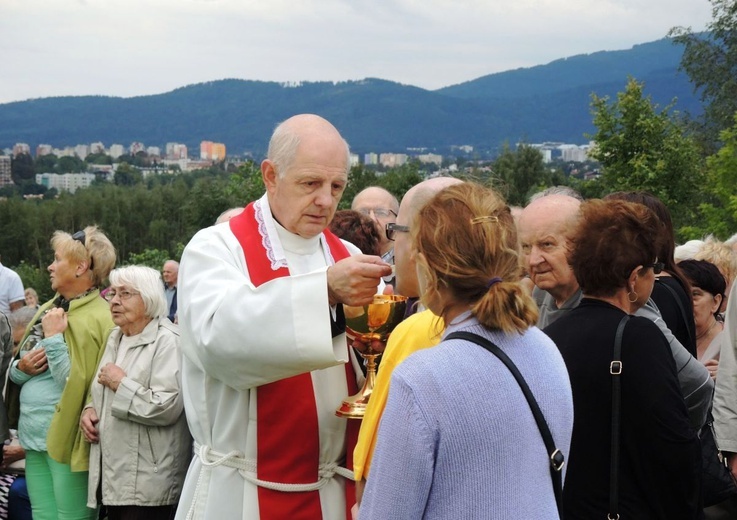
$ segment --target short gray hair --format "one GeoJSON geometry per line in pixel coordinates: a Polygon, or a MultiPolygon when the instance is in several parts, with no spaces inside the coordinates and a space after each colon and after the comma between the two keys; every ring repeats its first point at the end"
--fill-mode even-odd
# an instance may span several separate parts
{"type": "Polygon", "coordinates": [[[144,304],[146,315],[151,318],[159,318],[167,315],[167,303],[164,291],[163,281],[159,272],[149,267],[138,265],[131,265],[115,269],[111,271],[109,277],[111,285],[118,286],[123,285],[140,293],[142,299],[144,304]]]}
{"type": "Polygon", "coordinates": [[[570,187],[562,185],[558,185],[556,186],[552,186],[545,189],[530,196],[528,203],[530,203],[540,198],[552,195],[564,195],[578,200],[582,202],[585,200],[580,193],[574,189],[570,187]]]}
{"type": "Polygon", "coordinates": [[[24,306],[11,312],[8,316],[9,322],[13,330],[20,328],[25,330],[28,325],[38,311],[38,309],[32,307],[24,306]]]}

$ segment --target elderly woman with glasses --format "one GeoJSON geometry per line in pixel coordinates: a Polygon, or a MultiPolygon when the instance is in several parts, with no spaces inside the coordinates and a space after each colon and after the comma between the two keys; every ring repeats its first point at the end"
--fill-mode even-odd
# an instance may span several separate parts
{"type": "Polygon", "coordinates": [[[53,262],[48,266],[54,298],[40,307],[20,342],[19,351],[11,365],[8,395],[11,428],[17,420],[20,443],[26,451],[26,478],[34,520],[60,520],[96,518],[96,511],[86,507],[89,447],[82,438],[78,425],[90,385],[108,335],[113,325],[106,303],[100,296],[99,287],[115,265],[116,251],[109,239],[95,226],[89,226],[73,235],[57,230],[50,241],[55,254],[53,262]]]}
{"type": "Polygon", "coordinates": [[[653,289],[656,273],[663,268],[659,254],[664,239],[661,222],[654,212],[644,205],[620,200],[591,200],[583,203],[570,237],[573,246],[568,259],[584,295],[578,307],[544,329],[557,345],[566,363],[573,391],[574,423],[568,467],[563,493],[563,518],[571,519],[618,518],[645,519],[699,518],[701,465],[699,439],[691,425],[676,373],[676,365],[665,336],[650,319],[632,315],[647,302],[653,289]],[[621,354],[615,353],[619,343],[621,354]]]}
{"type": "Polygon", "coordinates": [[[96,507],[99,499],[106,506],[109,520],[132,519],[165,519],[173,517],[189,462],[191,450],[191,440],[185,417],[181,392],[181,359],[178,327],[167,318],[167,306],[160,274],[156,270],[141,266],[128,266],[111,271],[110,290],[105,294],[116,327],[110,335],[105,352],[100,362],[97,381],[92,384],[90,401],[85,408],[80,421],[80,427],[86,439],[91,443],[88,507],[96,507]]]}

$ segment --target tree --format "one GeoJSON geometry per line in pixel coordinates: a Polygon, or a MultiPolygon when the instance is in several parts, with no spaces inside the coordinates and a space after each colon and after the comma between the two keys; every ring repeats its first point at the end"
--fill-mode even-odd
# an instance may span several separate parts
{"type": "Polygon", "coordinates": [[[11,160],[11,177],[16,184],[21,184],[22,181],[31,180],[35,180],[35,173],[33,165],[33,158],[28,154],[23,153],[15,155],[11,160]]]}
{"type": "Polygon", "coordinates": [[[114,175],[114,181],[115,185],[128,186],[143,183],[143,177],[140,171],[129,164],[124,162],[120,163],[114,175]]]}
{"type": "Polygon", "coordinates": [[[532,193],[550,185],[550,173],[545,167],[540,151],[526,144],[521,144],[513,151],[506,142],[501,153],[493,162],[491,168],[493,173],[492,178],[488,180],[491,185],[505,194],[508,204],[524,206],[532,193]]]}
{"type": "Polygon", "coordinates": [[[60,157],[57,163],[55,172],[61,174],[70,173],[74,173],[85,172],[87,164],[81,159],[75,155],[76,156],[64,156],[60,157]]]}
{"type": "Polygon", "coordinates": [[[671,211],[676,228],[692,221],[700,187],[703,183],[702,162],[699,149],[693,138],[685,134],[685,124],[669,114],[670,106],[659,112],[657,105],[653,105],[649,97],[643,98],[643,84],[630,78],[625,90],[617,95],[617,100],[612,102],[606,97],[592,96],[592,105],[597,132],[592,136],[597,144],[589,155],[600,162],[603,168],[602,180],[607,191],[645,190],[658,197],[671,211]]]}
{"type": "Polygon", "coordinates": [[[56,167],[58,160],[57,156],[53,154],[48,154],[37,157],[34,163],[34,169],[36,174],[48,173],[52,173],[56,171],[56,167]]]}
{"type": "Polygon", "coordinates": [[[691,28],[675,27],[669,33],[676,43],[685,46],[680,68],[686,71],[705,104],[704,124],[703,131],[708,141],[716,142],[719,131],[731,127],[733,114],[737,111],[737,0],[709,0],[712,5],[712,20],[707,26],[707,33],[694,33],[691,28]]]}
{"type": "Polygon", "coordinates": [[[707,200],[699,206],[700,217],[697,221],[699,225],[695,225],[687,229],[687,238],[700,238],[709,232],[726,240],[737,228],[737,195],[734,190],[737,185],[737,113],[735,113],[733,126],[721,132],[719,136],[723,146],[717,153],[707,158],[707,180],[706,184],[707,200]]]}

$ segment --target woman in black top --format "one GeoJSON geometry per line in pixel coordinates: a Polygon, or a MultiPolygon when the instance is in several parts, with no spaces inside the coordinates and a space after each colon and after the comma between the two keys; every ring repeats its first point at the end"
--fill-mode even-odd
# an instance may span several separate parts
{"type": "Polygon", "coordinates": [[[696,357],[696,341],[691,288],[686,277],[676,263],[674,258],[675,246],[675,240],[672,221],[668,208],[656,197],[649,193],[641,191],[618,192],[607,195],[604,200],[624,200],[645,205],[657,215],[661,222],[662,241],[657,254],[659,259],[664,265],[663,272],[657,276],[651,297],[657,306],[664,321],[673,334],[692,356],[696,357]]]}
{"type": "MultiPolygon", "coordinates": [[[[582,205],[580,219],[573,232],[570,262],[584,294],[579,306],[544,330],[560,349],[569,371],[574,399],[574,426],[563,496],[564,519],[606,518],[609,513],[610,479],[612,376],[610,370],[617,327],[624,316],[632,314],[648,300],[655,281],[655,274],[663,267],[657,256],[662,240],[659,220],[652,211],[641,205],[618,200],[591,200],[582,205]]],[[[699,440],[689,424],[688,414],[677,380],[675,364],[667,342],[657,326],[649,319],[631,316],[624,329],[621,353],[621,391],[618,513],[625,519],[699,519],[701,462],[699,440]]]]}

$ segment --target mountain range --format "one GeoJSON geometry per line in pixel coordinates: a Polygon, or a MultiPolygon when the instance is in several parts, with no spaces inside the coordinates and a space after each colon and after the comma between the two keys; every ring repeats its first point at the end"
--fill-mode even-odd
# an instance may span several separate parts
{"type": "Polygon", "coordinates": [[[294,84],[235,79],[225,79],[182,87],[166,93],[128,98],[97,96],[50,97],[0,104],[0,149],[22,141],[34,147],[42,142],[58,147],[101,141],[107,146],[141,141],[147,146],[162,146],[167,142],[180,142],[197,151],[202,140],[225,143],[229,154],[251,153],[260,157],[275,123],[299,112],[319,113],[335,124],[356,152],[401,152],[409,148],[424,148],[441,152],[453,145],[468,145],[492,151],[504,143],[555,141],[584,144],[594,130],[590,108],[591,95],[616,97],[631,76],[645,84],[645,93],[662,108],[675,100],[674,110],[698,115],[702,107],[686,75],[678,70],[683,50],[667,38],[623,50],[599,52],[560,59],[544,65],[491,74],[477,79],[432,91],[375,78],[342,82],[309,82],[294,84]]]}

